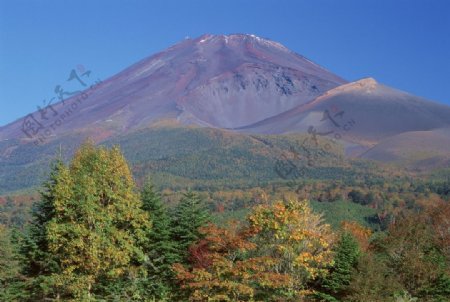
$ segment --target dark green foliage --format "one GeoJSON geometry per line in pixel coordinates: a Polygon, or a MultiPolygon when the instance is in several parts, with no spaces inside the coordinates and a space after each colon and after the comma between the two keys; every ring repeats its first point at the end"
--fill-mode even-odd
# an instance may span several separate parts
{"type": "Polygon", "coordinates": [[[57,161],[53,164],[49,179],[43,185],[43,189],[41,192],[41,199],[35,203],[32,213],[32,220],[25,232],[20,240],[20,250],[22,265],[22,273],[29,280],[27,287],[31,288],[31,299],[42,299],[51,290],[46,284],[51,283],[51,274],[60,272],[60,263],[49,250],[49,243],[47,231],[47,226],[50,220],[54,218],[55,212],[54,196],[57,194],[56,189],[56,185],[58,181],[59,174],[63,166],[62,162],[57,161]]]}
{"type": "Polygon", "coordinates": [[[50,171],[49,167],[54,160],[55,156],[59,155],[60,146],[65,146],[62,150],[62,158],[64,162],[73,155],[75,151],[83,140],[83,135],[77,133],[76,135],[64,136],[58,139],[52,140],[46,144],[36,145],[32,143],[28,144],[24,144],[17,140],[11,140],[0,142],[0,149],[9,148],[14,149],[10,156],[2,158],[2,163],[0,166],[0,193],[13,192],[33,188],[38,188],[47,178],[50,171]]]}
{"type": "Polygon", "coordinates": [[[9,228],[16,228],[23,229],[26,224],[30,221],[30,210],[29,212],[30,205],[23,202],[19,203],[15,203],[11,197],[7,196],[6,198],[6,203],[0,207],[0,224],[4,225],[9,228]]]}
{"type": "Polygon", "coordinates": [[[427,189],[422,188],[422,190],[428,190],[429,192],[433,192],[445,198],[449,199],[450,197],[450,180],[448,179],[445,181],[434,181],[425,183],[424,186],[427,189]]]}
{"type": "MultiPolygon", "coordinates": [[[[303,149],[302,142],[310,136],[304,134],[276,135],[249,135],[229,132],[217,129],[201,128],[156,127],[137,131],[105,142],[105,146],[120,145],[127,159],[132,164],[134,176],[142,181],[150,172],[155,185],[173,188],[178,190],[190,187],[197,190],[204,190],[210,188],[246,188],[259,186],[263,183],[293,180],[291,174],[286,180],[282,180],[275,170],[276,162],[287,161],[286,156],[295,158],[296,169],[303,170],[301,179],[319,179],[323,180],[342,179],[352,181],[362,177],[368,173],[376,175],[380,168],[368,162],[352,162],[352,166],[348,165],[349,161],[343,157],[343,152],[340,146],[323,138],[319,138],[319,147],[309,140],[303,149]],[[313,165],[309,166],[305,159],[310,152],[316,154],[313,165]],[[323,146],[330,142],[331,148],[325,152],[323,146]]],[[[44,180],[48,170],[48,164],[54,156],[60,144],[64,146],[63,155],[70,158],[81,140],[81,134],[68,137],[62,137],[41,146],[22,144],[16,142],[0,143],[0,146],[15,148],[13,153],[0,165],[0,194],[38,186],[44,180]]]]}
{"type": "Polygon", "coordinates": [[[364,204],[368,204],[366,197],[363,193],[358,190],[353,190],[348,193],[348,197],[352,202],[364,205],[364,204]]]}
{"type": "Polygon", "coordinates": [[[396,301],[392,299],[396,294],[402,292],[403,289],[384,260],[370,253],[366,253],[360,259],[357,268],[352,276],[352,280],[348,288],[348,294],[342,301],[357,302],[365,301],[376,302],[396,301]]]}
{"type": "Polygon", "coordinates": [[[376,210],[368,207],[346,201],[341,200],[330,203],[326,203],[314,201],[311,202],[311,206],[315,211],[323,213],[326,221],[330,224],[336,229],[340,227],[342,221],[355,221],[361,224],[375,229],[378,225],[369,219],[376,214],[376,210]]]}
{"type": "Polygon", "coordinates": [[[341,236],[339,241],[335,249],[334,264],[330,269],[330,273],[322,280],[321,285],[323,289],[321,297],[323,301],[340,301],[348,292],[348,287],[350,284],[354,271],[356,267],[361,253],[356,239],[350,234],[345,232],[341,236]]]}
{"type": "Polygon", "coordinates": [[[20,272],[20,266],[16,249],[11,240],[11,231],[4,226],[0,224],[0,301],[18,301],[22,300],[27,296],[22,282],[20,282],[21,277],[20,272]]]}
{"type": "Polygon", "coordinates": [[[431,286],[426,290],[429,292],[432,297],[433,301],[440,302],[448,301],[450,297],[450,276],[447,272],[447,274],[441,274],[434,283],[434,284],[429,285],[431,286]]]}
{"type": "Polygon", "coordinates": [[[144,250],[148,258],[145,264],[147,271],[147,279],[145,282],[147,292],[153,297],[158,300],[165,298],[173,285],[173,277],[172,264],[180,261],[176,244],[172,238],[171,220],[170,220],[167,208],[163,205],[160,194],[155,191],[153,185],[147,180],[141,193],[142,207],[147,212],[152,223],[152,227],[148,233],[148,242],[145,247],[144,250]]]}
{"type": "Polygon", "coordinates": [[[205,206],[205,203],[200,199],[198,195],[191,191],[187,191],[174,210],[172,218],[173,238],[177,243],[178,254],[182,262],[186,263],[187,261],[188,248],[201,237],[199,230],[199,228],[207,224],[211,220],[210,215],[205,206]]]}

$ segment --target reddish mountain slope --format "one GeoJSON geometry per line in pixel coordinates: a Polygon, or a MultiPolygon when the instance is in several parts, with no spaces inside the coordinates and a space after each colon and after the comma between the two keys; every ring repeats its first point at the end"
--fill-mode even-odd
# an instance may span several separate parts
{"type": "MultiPolygon", "coordinates": [[[[88,130],[90,132],[101,132],[101,137],[122,133],[147,126],[159,119],[166,118],[176,118],[182,123],[191,123],[227,128],[244,126],[283,112],[311,100],[325,91],[345,83],[344,80],[277,43],[251,35],[205,35],[195,39],[188,39],[146,59],[139,62],[102,83],[97,87],[89,92],[89,97],[78,105],[76,113],[68,117],[51,134],[56,136],[66,133],[88,130]]],[[[23,138],[24,134],[20,131],[24,120],[21,119],[0,129],[0,139],[23,138]]],[[[64,112],[67,108],[60,103],[54,107],[59,112],[64,112]]],[[[66,104],[76,102],[74,98],[66,100],[66,104]]]]}

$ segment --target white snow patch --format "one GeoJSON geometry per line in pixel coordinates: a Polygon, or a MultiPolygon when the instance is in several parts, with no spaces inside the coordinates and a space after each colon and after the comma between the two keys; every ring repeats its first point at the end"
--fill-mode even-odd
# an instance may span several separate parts
{"type": "Polygon", "coordinates": [[[259,37],[253,34],[248,35],[257,41],[257,42],[271,46],[286,52],[290,52],[290,50],[285,47],[281,44],[277,42],[272,41],[264,38],[259,37]]]}
{"type": "Polygon", "coordinates": [[[141,75],[148,72],[151,72],[160,67],[166,64],[161,60],[153,60],[155,61],[151,62],[143,68],[134,74],[132,78],[136,78],[141,75]]]}

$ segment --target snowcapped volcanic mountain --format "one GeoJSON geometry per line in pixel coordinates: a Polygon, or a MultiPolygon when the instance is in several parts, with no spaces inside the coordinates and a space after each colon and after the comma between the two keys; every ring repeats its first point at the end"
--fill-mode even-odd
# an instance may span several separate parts
{"type": "Polygon", "coordinates": [[[307,132],[311,134],[337,138],[344,144],[349,155],[385,161],[394,161],[417,158],[429,165],[450,164],[450,107],[429,101],[383,85],[370,78],[349,82],[276,42],[251,35],[236,34],[232,35],[204,35],[195,39],[187,39],[161,52],[144,59],[87,91],[88,97],[82,101],[76,96],[54,105],[53,110],[59,113],[59,123],[50,125],[47,120],[38,121],[39,112],[33,113],[34,120],[29,120],[30,115],[0,128],[0,161],[19,153],[22,145],[31,144],[45,145],[76,133],[92,137],[99,142],[157,125],[194,125],[247,133],[268,134],[283,134],[293,132],[307,132]],[[70,106],[77,109],[69,114],[65,114],[70,106]],[[32,136],[23,128],[32,128],[32,136]]]}
{"type": "MultiPolygon", "coordinates": [[[[121,133],[148,126],[160,119],[175,118],[182,123],[191,123],[222,128],[242,127],[281,113],[311,100],[330,89],[346,83],[346,81],[277,43],[251,35],[205,35],[195,39],[188,39],[137,63],[102,83],[91,93],[86,101],[79,104],[78,113],[71,116],[55,130],[57,135],[83,128],[94,132],[104,130],[111,134],[121,133]]],[[[21,131],[23,120],[18,121],[0,129],[0,139],[24,137],[21,131]]],[[[64,104],[54,106],[56,111],[64,111],[64,104]]],[[[64,103],[69,103],[74,100],[69,99],[64,103]]]]}

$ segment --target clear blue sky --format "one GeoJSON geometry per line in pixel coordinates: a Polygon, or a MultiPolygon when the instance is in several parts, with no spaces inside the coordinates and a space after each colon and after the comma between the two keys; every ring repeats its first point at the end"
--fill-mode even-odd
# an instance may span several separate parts
{"type": "Polygon", "coordinates": [[[136,61],[166,48],[188,36],[195,37],[205,33],[219,34],[240,33],[250,33],[272,39],[305,56],[348,80],[371,76],[383,83],[432,100],[450,104],[450,0],[295,0],[291,1],[275,0],[172,1],[116,0],[39,0],[0,0],[0,126],[10,122],[32,111],[46,99],[53,97],[55,85],[65,82],[71,69],[80,64],[91,70],[95,76],[104,79],[120,71],[136,61]]]}

